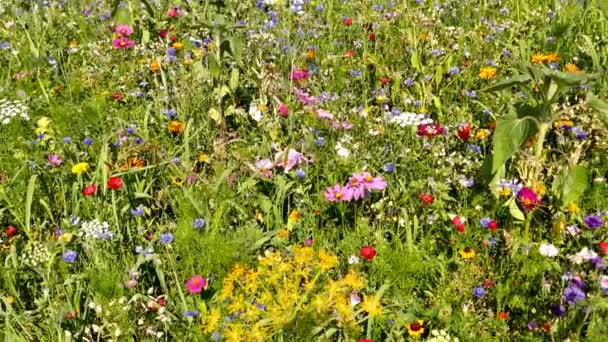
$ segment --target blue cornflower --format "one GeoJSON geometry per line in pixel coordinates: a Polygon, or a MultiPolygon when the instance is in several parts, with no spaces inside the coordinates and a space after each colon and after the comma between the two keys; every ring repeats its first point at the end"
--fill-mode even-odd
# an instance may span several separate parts
{"type": "Polygon", "coordinates": [[[135,208],[133,208],[130,210],[130,214],[135,217],[138,217],[143,215],[144,213],[144,208],[141,204],[135,208]]]}
{"type": "Polygon", "coordinates": [[[317,137],[315,141],[315,144],[318,146],[324,146],[326,142],[325,138],[323,137],[317,137]]]}
{"type": "Polygon", "coordinates": [[[481,153],[481,147],[477,145],[473,144],[469,144],[466,148],[472,152],[477,153],[481,153]]]}
{"type": "Polygon", "coordinates": [[[62,258],[64,262],[69,263],[74,263],[78,255],[78,253],[74,251],[70,250],[64,252],[62,258]]]}
{"type": "Polygon", "coordinates": [[[192,225],[193,228],[198,229],[202,228],[206,226],[206,220],[202,218],[197,218],[193,220],[192,225]]]}
{"type": "Polygon", "coordinates": [[[90,146],[93,142],[93,139],[89,137],[86,137],[83,141],[83,142],[86,146],[90,146]]]}
{"type": "Polygon", "coordinates": [[[305,171],[301,169],[297,169],[295,173],[298,178],[302,179],[306,177],[306,173],[305,171]]]}
{"type": "Polygon", "coordinates": [[[70,144],[72,140],[71,137],[66,136],[66,137],[63,138],[63,143],[66,144],[70,144]]]}
{"type": "Polygon", "coordinates": [[[454,76],[458,74],[459,72],[460,74],[460,68],[455,66],[456,67],[452,67],[448,72],[448,73],[450,76],[454,76]]]}
{"type": "Polygon", "coordinates": [[[191,311],[187,311],[183,312],[183,316],[188,317],[194,317],[199,315],[201,311],[195,310],[191,311]]]}
{"type": "Polygon", "coordinates": [[[487,229],[492,221],[493,220],[487,217],[485,217],[480,220],[480,224],[482,227],[487,229]]]}
{"type": "Polygon", "coordinates": [[[393,172],[395,167],[394,168],[394,164],[390,163],[386,163],[384,166],[384,168],[385,172],[390,173],[392,173],[393,172]]]}
{"type": "Polygon", "coordinates": [[[173,234],[171,233],[164,233],[160,235],[159,240],[162,243],[169,244],[173,242],[174,238],[173,234]]]}
{"type": "Polygon", "coordinates": [[[587,215],[584,219],[584,224],[590,229],[594,229],[602,227],[605,224],[599,215],[595,215],[591,214],[593,215],[587,215]]]}
{"type": "Polygon", "coordinates": [[[475,287],[473,290],[473,295],[477,298],[483,298],[485,295],[485,289],[482,287],[475,287]]]}

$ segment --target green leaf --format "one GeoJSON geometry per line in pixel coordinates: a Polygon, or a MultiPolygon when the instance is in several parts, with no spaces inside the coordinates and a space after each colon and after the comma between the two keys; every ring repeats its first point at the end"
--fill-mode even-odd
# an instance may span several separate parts
{"type": "Polygon", "coordinates": [[[243,47],[243,43],[241,39],[236,37],[233,37],[229,42],[232,55],[236,62],[240,65],[242,61],[243,47]]]}
{"type": "Polygon", "coordinates": [[[31,218],[33,198],[34,193],[35,189],[35,185],[37,177],[37,175],[33,174],[35,175],[32,175],[28,183],[26,198],[25,207],[25,216],[26,232],[29,233],[31,226],[31,218]]]}
{"type": "Polygon", "coordinates": [[[220,65],[215,55],[212,54],[208,56],[208,62],[209,70],[212,76],[217,79],[220,75],[220,65]]]}
{"type": "Polygon", "coordinates": [[[442,66],[438,66],[436,70],[435,77],[435,83],[436,87],[439,87],[443,79],[444,70],[443,70],[442,66]]]}
{"type": "Polygon", "coordinates": [[[141,40],[142,44],[145,44],[149,42],[150,40],[150,32],[147,30],[143,30],[142,34],[142,38],[141,40]]]}
{"type": "Polygon", "coordinates": [[[511,197],[505,204],[505,206],[508,206],[510,215],[516,220],[521,221],[525,221],[525,215],[517,205],[515,198],[511,197]]]}
{"type": "Polygon", "coordinates": [[[411,56],[411,63],[414,68],[419,72],[422,72],[422,65],[419,58],[418,54],[415,52],[413,52],[411,56]]]}
{"type": "Polygon", "coordinates": [[[576,165],[569,170],[565,170],[562,174],[555,179],[551,190],[558,190],[553,188],[559,187],[559,191],[560,203],[562,208],[572,202],[576,202],[585,191],[588,185],[588,176],[589,176],[587,168],[581,165],[576,165]]]}
{"type": "Polygon", "coordinates": [[[531,77],[529,75],[521,74],[499,82],[491,86],[485,88],[480,91],[485,92],[494,92],[506,89],[509,89],[514,86],[524,86],[531,81],[531,77]]]}
{"type": "Polygon", "coordinates": [[[600,115],[600,118],[607,127],[608,125],[608,104],[604,102],[597,97],[593,94],[588,92],[587,96],[587,100],[586,104],[600,115]]]}
{"type": "Polygon", "coordinates": [[[597,78],[597,74],[588,74],[583,72],[567,73],[555,70],[547,69],[543,69],[544,74],[549,77],[559,85],[563,87],[570,86],[578,85],[592,79],[597,78]]]}
{"type": "Polygon", "coordinates": [[[240,74],[239,73],[239,69],[235,68],[231,70],[231,75],[229,83],[230,89],[233,93],[238,88],[239,82],[239,78],[240,74]]]}
{"type": "Polygon", "coordinates": [[[518,118],[514,113],[510,113],[497,121],[496,129],[493,140],[493,154],[491,162],[491,174],[493,175],[519,150],[521,145],[529,138],[537,132],[537,128],[535,122],[531,117],[518,118]]]}

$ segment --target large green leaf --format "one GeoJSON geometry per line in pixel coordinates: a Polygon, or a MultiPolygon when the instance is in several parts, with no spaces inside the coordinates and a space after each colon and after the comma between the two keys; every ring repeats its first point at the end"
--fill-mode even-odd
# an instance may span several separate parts
{"type": "Polygon", "coordinates": [[[595,74],[588,74],[583,72],[567,73],[556,70],[547,69],[543,69],[543,72],[560,86],[571,86],[578,85],[592,79],[596,78],[598,76],[595,74]]]}
{"type": "Polygon", "coordinates": [[[493,92],[502,90],[509,89],[514,86],[522,86],[526,84],[531,81],[531,77],[525,74],[521,74],[499,82],[491,86],[482,89],[483,92],[493,92]]]}
{"type": "Polygon", "coordinates": [[[568,205],[569,203],[577,201],[587,188],[588,184],[588,172],[587,168],[581,165],[576,165],[570,169],[566,169],[554,179],[552,186],[552,190],[559,198],[560,205],[562,208],[568,205]]]}
{"type": "Polygon", "coordinates": [[[527,116],[519,119],[516,114],[512,112],[497,121],[496,129],[493,140],[493,153],[491,161],[491,174],[493,175],[519,150],[521,145],[529,138],[536,133],[538,129],[533,118],[527,116]]]}

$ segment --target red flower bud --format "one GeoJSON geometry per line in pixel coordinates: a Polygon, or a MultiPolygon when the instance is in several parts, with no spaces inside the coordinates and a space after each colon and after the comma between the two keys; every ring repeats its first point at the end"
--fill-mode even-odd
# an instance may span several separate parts
{"type": "Polygon", "coordinates": [[[108,179],[107,184],[108,188],[115,190],[119,189],[124,186],[121,178],[117,176],[113,176],[108,179]]]}
{"type": "Polygon", "coordinates": [[[497,230],[498,229],[498,225],[497,222],[492,220],[488,225],[489,230],[493,232],[497,230]]]}
{"type": "Polygon", "coordinates": [[[600,251],[602,255],[608,255],[608,242],[601,241],[603,242],[599,242],[600,251]]]}
{"type": "Polygon", "coordinates": [[[92,184],[85,187],[82,192],[84,196],[91,196],[95,194],[97,190],[97,187],[94,185],[92,184]]]}
{"type": "Polygon", "coordinates": [[[426,206],[433,204],[434,200],[434,196],[428,193],[424,193],[420,195],[420,199],[423,205],[426,206]]]}
{"type": "Polygon", "coordinates": [[[17,228],[13,225],[9,225],[5,230],[5,234],[10,237],[14,236],[17,232],[17,228]]]}
{"type": "Polygon", "coordinates": [[[347,26],[351,26],[352,24],[352,19],[350,18],[344,18],[342,21],[343,24],[347,26]]]}
{"type": "Polygon", "coordinates": [[[467,140],[470,138],[471,124],[467,123],[459,125],[457,132],[458,137],[463,140],[467,140]]]}

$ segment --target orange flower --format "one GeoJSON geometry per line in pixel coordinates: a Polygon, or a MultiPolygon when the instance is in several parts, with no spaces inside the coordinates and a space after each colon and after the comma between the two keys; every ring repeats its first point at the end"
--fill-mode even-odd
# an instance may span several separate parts
{"type": "Polygon", "coordinates": [[[181,122],[177,120],[174,120],[170,122],[167,127],[170,133],[177,135],[182,133],[184,128],[184,124],[181,122]]]}
{"type": "Polygon", "coordinates": [[[155,73],[159,71],[160,69],[160,63],[158,61],[154,61],[150,63],[149,68],[152,73],[155,73]]]}
{"type": "Polygon", "coordinates": [[[172,47],[177,50],[179,50],[183,48],[184,46],[184,44],[180,42],[176,42],[172,44],[172,47]]]}
{"type": "Polygon", "coordinates": [[[575,64],[571,63],[567,63],[565,66],[565,70],[568,72],[574,73],[576,72],[580,72],[580,69],[575,64]]]}
{"type": "Polygon", "coordinates": [[[497,315],[497,318],[503,320],[509,319],[508,318],[508,313],[504,311],[499,311],[497,315]]]}

